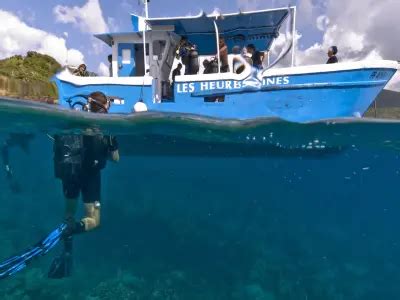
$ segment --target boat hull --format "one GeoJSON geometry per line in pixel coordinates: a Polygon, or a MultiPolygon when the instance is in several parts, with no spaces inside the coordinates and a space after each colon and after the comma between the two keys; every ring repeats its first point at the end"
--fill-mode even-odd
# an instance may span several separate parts
{"type": "Polygon", "coordinates": [[[231,73],[200,75],[187,75],[177,77],[173,88],[174,94],[173,101],[158,101],[159,96],[155,92],[156,81],[150,77],[145,80],[137,78],[129,83],[129,78],[86,78],[81,80],[74,78],[74,82],[67,78],[56,77],[56,81],[60,94],[60,105],[69,107],[68,99],[73,95],[82,94],[88,94],[95,91],[101,91],[107,95],[122,99],[113,104],[110,113],[132,113],[134,105],[141,97],[149,111],[193,114],[215,118],[244,120],[271,117],[275,117],[294,122],[309,122],[324,119],[331,119],[347,117],[361,117],[397,70],[398,64],[390,61],[382,61],[371,63],[354,63],[293,68],[270,70],[259,72],[252,70],[240,75],[231,73]]]}

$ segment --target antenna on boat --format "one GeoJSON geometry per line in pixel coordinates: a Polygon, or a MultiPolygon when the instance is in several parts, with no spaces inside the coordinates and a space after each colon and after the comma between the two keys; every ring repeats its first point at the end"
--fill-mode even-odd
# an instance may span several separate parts
{"type": "Polygon", "coordinates": [[[149,17],[148,8],[148,3],[151,1],[149,0],[139,0],[138,2],[139,6],[140,4],[144,4],[145,8],[145,18],[147,19],[149,17]]]}
{"type": "Polygon", "coordinates": [[[292,33],[293,44],[292,49],[291,66],[294,67],[295,65],[295,59],[296,41],[296,23],[297,7],[295,6],[292,7],[293,11],[293,16],[292,33]]]}
{"type": "Polygon", "coordinates": [[[220,73],[221,72],[220,67],[221,69],[220,55],[219,38],[219,29],[217,24],[217,20],[220,18],[222,19],[223,17],[219,11],[215,16],[215,20],[213,21],[216,34],[216,38],[217,52],[217,57],[218,69],[218,73],[220,73]]]}
{"type": "Polygon", "coordinates": [[[144,76],[146,76],[147,63],[146,62],[147,55],[146,46],[146,39],[147,23],[147,19],[149,18],[148,3],[151,1],[149,0],[141,0],[142,3],[143,1],[145,8],[145,24],[143,32],[143,43],[144,61],[144,76]]]}
{"type": "Polygon", "coordinates": [[[149,18],[148,3],[149,2],[151,1],[149,0],[144,0],[145,4],[145,16],[147,20],[149,18]]]}

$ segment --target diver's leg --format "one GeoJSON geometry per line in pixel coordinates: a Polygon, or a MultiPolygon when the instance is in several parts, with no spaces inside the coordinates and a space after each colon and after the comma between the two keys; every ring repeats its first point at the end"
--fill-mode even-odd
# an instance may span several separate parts
{"type": "Polygon", "coordinates": [[[78,181],[74,180],[64,179],[62,182],[65,201],[65,208],[64,219],[67,225],[66,236],[74,234],[75,229],[75,217],[77,210],[79,194],[80,194],[80,185],[78,181]]]}
{"type": "Polygon", "coordinates": [[[72,221],[70,222],[74,221],[77,210],[78,200],[78,198],[65,198],[65,219],[67,222],[72,221]]]}
{"type": "Polygon", "coordinates": [[[85,231],[89,231],[99,227],[100,223],[100,214],[101,210],[100,201],[101,193],[100,195],[101,189],[101,175],[99,170],[89,173],[85,184],[82,188],[82,196],[85,208],[85,217],[80,221],[84,223],[85,231]]]}
{"type": "Polygon", "coordinates": [[[63,188],[65,199],[65,221],[67,225],[67,230],[64,235],[63,239],[64,243],[64,249],[61,260],[62,264],[60,270],[62,277],[69,276],[71,273],[72,261],[73,241],[72,236],[76,230],[75,221],[75,217],[77,210],[79,194],[80,194],[80,185],[78,180],[71,180],[67,181],[63,180],[63,188]]]}
{"type": "Polygon", "coordinates": [[[85,225],[85,231],[89,231],[99,227],[100,223],[100,214],[101,210],[99,201],[95,201],[94,203],[85,203],[85,216],[82,220],[82,221],[85,225]]]}
{"type": "Polygon", "coordinates": [[[65,180],[62,180],[63,191],[65,200],[65,219],[68,224],[66,225],[72,225],[69,223],[74,220],[77,209],[78,197],[79,197],[80,189],[79,182],[76,180],[63,179],[65,180]]]}

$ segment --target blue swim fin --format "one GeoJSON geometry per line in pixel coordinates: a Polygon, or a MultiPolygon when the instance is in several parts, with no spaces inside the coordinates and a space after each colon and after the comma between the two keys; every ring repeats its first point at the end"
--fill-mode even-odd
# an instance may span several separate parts
{"type": "Polygon", "coordinates": [[[11,276],[25,268],[33,259],[44,255],[50,251],[60,240],[62,238],[63,234],[67,227],[66,223],[61,225],[53,231],[46,237],[30,248],[22,254],[11,257],[1,263],[0,264],[0,279],[3,279],[7,277],[11,276]]]}

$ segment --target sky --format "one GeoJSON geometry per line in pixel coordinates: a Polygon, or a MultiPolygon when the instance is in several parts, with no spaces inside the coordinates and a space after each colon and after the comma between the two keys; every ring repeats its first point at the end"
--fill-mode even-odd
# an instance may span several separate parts
{"type": "MultiPolygon", "coordinates": [[[[398,13],[400,9],[400,0],[200,0],[151,0],[149,6],[150,17],[159,17],[197,15],[201,10],[210,13],[217,10],[223,13],[297,5],[297,30],[296,65],[305,65],[325,63],[327,49],[334,44],[339,48],[338,58],[342,61],[353,61],[369,59],[379,59],[400,60],[400,26],[397,26],[398,13]]],[[[107,56],[111,52],[107,45],[92,36],[97,33],[131,31],[130,13],[143,14],[143,6],[136,0],[0,0],[0,59],[18,54],[23,55],[28,51],[32,50],[51,55],[61,63],[78,64],[83,62],[87,64],[89,70],[103,74],[108,74],[107,56]]],[[[400,77],[399,72],[386,88],[400,91],[400,77]]],[[[285,42],[283,33],[277,40],[272,52],[276,54],[285,42]]]]}

